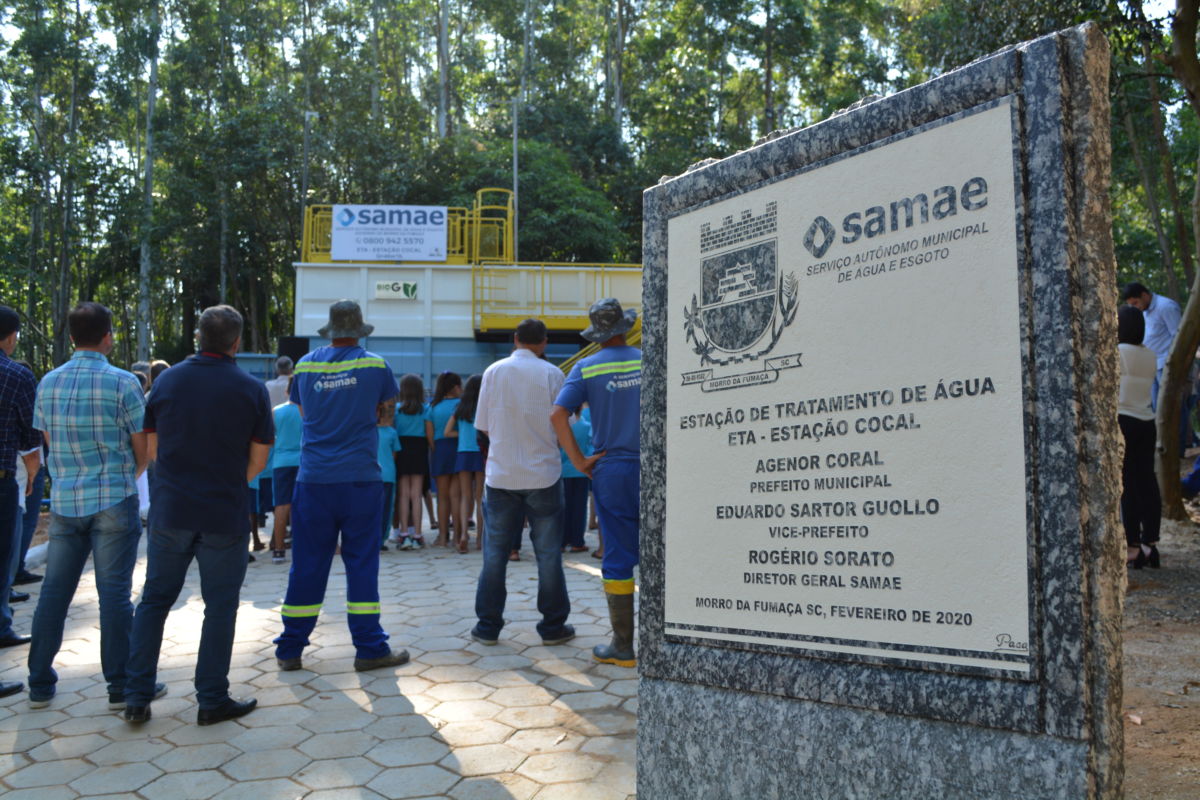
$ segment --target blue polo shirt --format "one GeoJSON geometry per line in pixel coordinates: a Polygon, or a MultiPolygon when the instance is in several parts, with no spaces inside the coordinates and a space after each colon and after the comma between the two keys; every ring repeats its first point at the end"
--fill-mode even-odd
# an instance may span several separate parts
{"type": "Polygon", "coordinates": [[[298,467],[300,462],[303,423],[299,407],[293,403],[289,402],[274,407],[273,412],[276,435],[273,454],[275,468],[298,467]]]}
{"type": "Polygon", "coordinates": [[[268,391],[263,384],[238,367],[233,357],[205,352],[193,356],[163,372],[154,383],[145,410],[144,431],[157,434],[157,458],[151,490],[150,523],[152,527],[237,534],[247,531],[249,510],[246,476],[251,442],[270,445],[275,437],[268,391]]]}
{"type": "Polygon", "coordinates": [[[581,360],[572,369],[555,401],[556,405],[575,411],[587,400],[591,411],[592,439],[594,452],[605,452],[605,458],[638,458],[640,454],[640,414],[641,350],[630,346],[604,347],[594,355],[581,360]]]}
{"type": "Polygon", "coordinates": [[[377,405],[398,394],[399,388],[391,369],[383,358],[354,345],[343,347],[323,346],[304,356],[295,366],[290,399],[301,407],[304,422],[302,450],[297,481],[312,483],[344,483],[382,480],[377,457],[377,405]]]}
{"type": "Polygon", "coordinates": [[[429,406],[431,419],[433,423],[435,440],[446,438],[444,431],[447,423],[460,402],[460,398],[443,398],[440,402],[429,406]]]}
{"type": "Polygon", "coordinates": [[[426,422],[432,420],[432,416],[430,408],[427,404],[423,404],[421,412],[412,415],[401,412],[399,405],[395,413],[394,426],[399,437],[426,437],[426,422]]]}

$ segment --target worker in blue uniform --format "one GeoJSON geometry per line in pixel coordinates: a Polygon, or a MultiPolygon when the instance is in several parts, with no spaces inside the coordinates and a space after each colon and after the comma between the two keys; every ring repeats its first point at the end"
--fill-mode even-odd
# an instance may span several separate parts
{"type": "Polygon", "coordinates": [[[369,335],[375,327],[364,323],[358,303],[343,299],[330,306],[330,322],[318,332],[332,343],[304,356],[295,367],[290,397],[303,415],[303,443],[292,503],[292,563],[282,613],[284,631],[275,641],[278,667],[285,671],[300,669],[303,648],[307,646],[322,606],[332,560],[339,542],[346,571],[348,624],[356,651],[355,670],[362,671],[407,663],[408,651],[392,651],[380,623],[380,600],[378,588],[379,540],[383,509],[383,487],[377,456],[377,405],[398,395],[399,388],[387,361],[359,346],[358,339],[369,335]]]}
{"type": "Polygon", "coordinates": [[[602,574],[614,634],[609,645],[597,645],[592,652],[597,661],[627,667],[637,666],[634,648],[634,571],[639,559],[640,419],[641,351],[626,344],[626,334],[636,322],[636,311],[624,311],[616,298],[605,298],[592,305],[589,311],[590,326],[580,335],[602,347],[598,353],[583,359],[573,367],[555,402],[551,417],[558,441],[576,469],[592,478],[597,514],[604,539],[602,574]],[[586,400],[591,410],[593,454],[585,458],[571,430],[569,418],[586,400]]]}

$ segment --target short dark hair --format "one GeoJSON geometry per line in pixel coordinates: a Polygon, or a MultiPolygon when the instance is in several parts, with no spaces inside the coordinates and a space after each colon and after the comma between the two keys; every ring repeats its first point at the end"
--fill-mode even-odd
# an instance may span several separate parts
{"type": "Polygon", "coordinates": [[[1144,339],[1145,327],[1145,319],[1142,311],[1131,305],[1121,305],[1118,309],[1118,343],[1123,344],[1141,345],[1144,339]]]}
{"type": "Polygon", "coordinates": [[[1123,291],[1122,300],[1128,300],[1134,298],[1139,298],[1144,294],[1151,294],[1150,290],[1145,286],[1139,282],[1130,282],[1125,287],[1123,291]]]}
{"type": "Polygon", "coordinates": [[[150,376],[152,380],[157,380],[161,373],[170,367],[170,365],[166,360],[157,359],[152,362],[150,368],[150,376]]]}
{"type": "Polygon", "coordinates": [[[534,318],[530,318],[519,323],[516,329],[516,340],[522,344],[531,345],[541,344],[547,340],[547,329],[545,323],[539,319],[534,318]]]}
{"type": "Polygon", "coordinates": [[[0,305],[0,339],[7,339],[12,333],[20,330],[20,319],[17,313],[11,308],[5,305],[0,305]]]}
{"type": "Polygon", "coordinates": [[[227,305],[218,305],[206,309],[202,312],[198,325],[199,339],[198,343],[201,351],[220,353],[227,353],[241,335],[243,328],[243,317],[237,310],[227,305]]]}
{"type": "Polygon", "coordinates": [[[100,303],[85,301],[76,305],[68,314],[68,326],[71,338],[77,347],[94,347],[100,344],[104,337],[112,331],[112,313],[100,303]]]}
{"type": "Polygon", "coordinates": [[[292,374],[294,367],[294,362],[289,356],[283,355],[278,357],[275,363],[276,372],[278,376],[286,376],[292,374]]]}

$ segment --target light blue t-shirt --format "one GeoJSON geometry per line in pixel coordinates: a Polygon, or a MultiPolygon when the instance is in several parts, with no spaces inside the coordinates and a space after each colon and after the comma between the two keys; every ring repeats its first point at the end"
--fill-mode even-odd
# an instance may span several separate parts
{"type": "Polygon", "coordinates": [[[477,439],[476,430],[473,423],[465,420],[459,419],[456,426],[458,435],[458,452],[479,452],[480,450],[477,439]]]}
{"type": "Polygon", "coordinates": [[[277,406],[273,410],[276,437],[273,449],[273,468],[298,467],[300,463],[303,423],[299,407],[295,403],[288,402],[277,406]]]}
{"type": "Polygon", "coordinates": [[[591,410],[592,440],[594,452],[605,451],[605,458],[638,458],[640,454],[640,410],[641,354],[639,349],[629,346],[605,347],[594,355],[581,360],[572,369],[554,404],[574,411],[587,401],[591,410]]]}
{"type": "Polygon", "coordinates": [[[440,402],[429,407],[434,429],[434,434],[435,440],[447,438],[444,433],[447,423],[460,402],[460,398],[443,398],[440,402]]]}
{"type": "Polygon", "coordinates": [[[344,347],[323,346],[306,355],[296,364],[290,399],[301,407],[303,418],[303,440],[298,481],[316,483],[342,483],[381,480],[378,460],[377,405],[399,393],[399,388],[391,369],[383,358],[355,345],[344,347]]]}
{"type": "Polygon", "coordinates": [[[394,421],[394,426],[398,436],[403,437],[409,436],[416,437],[425,437],[426,433],[425,422],[432,420],[428,404],[423,404],[421,413],[411,415],[402,413],[398,405],[394,421]]]}
{"type": "Polygon", "coordinates": [[[385,483],[396,483],[396,466],[394,454],[402,449],[395,428],[380,424],[377,428],[378,436],[378,461],[381,472],[381,480],[385,483]]]}
{"type": "MultiPolygon", "coordinates": [[[[591,440],[592,432],[590,421],[588,417],[589,409],[583,409],[583,415],[571,424],[571,429],[577,443],[585,457],[591,456],[594,452],[591,440]]],[[[575,468],[564,450],[560,449],[562,461],[562,478],[583,478],[588,477],[575,468]]]]}

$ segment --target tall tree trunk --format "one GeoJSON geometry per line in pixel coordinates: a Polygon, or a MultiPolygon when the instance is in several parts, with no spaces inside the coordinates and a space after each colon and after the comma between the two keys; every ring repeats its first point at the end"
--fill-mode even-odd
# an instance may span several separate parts
{"type": "Polygon", "coordinates": [[[144,203],[141,234],[137,326],[137,360],[148,360],[150,356],[150,309],[151,237],[153,206],[153,173],[154,153],[153,122],[157,88],[159,21],[157,0],[152,0],[150,33],[151,39],[150,72],[147,94],[144,169],[144,203]]]}
{"type": "MultiPolygon", "coordinates": [[[[78,37],[73,49],[70,96],[68,141],[61,195],[62,205],[58,260],[58,284],[56,288],[54,354],[55,363],[61,363],[66,360],[70,347],[70,342],[66,324],[67,312],[70,306],[72,276],[71,265],[71,245],[74,222],[75,156],[79,119],[77,94],[80,64],[78,37]]],[[[79,0],[75,2],[75,26],[77,37],[81,12],[79,0]]]]}
{"type": "MultiPolygon", "coordinates": [[[[1175,167],[1165,134],[1161,99],[1156,77],[1150,74],[1147,79],[1150,92],[1150,109],[1153,132],[1167,191],[1168,199],[1174,212],[1176,247],[1186,280],[1190,285],[1194,279],[1193,261],[1184,212],[1175,176],[1175,167]]],[[[1143,43],[1144,62],[1148,73],[1153,62],[1149,50],[1149,45],[1143,43]]]]}
{"type": "Polygon", "coordinates": [[[1154,175],[1141,150],[1135,125],[1132,116],[1129,99],[1122,87],[1121,93],[1122,119],[1141,178],[1146,198],[1147,209],[1156,233],[1162,267],[1167,279],[1169,296],[1178,301],[1183,297],[1175,265],[1171,241],[1162,223],[1162,214],[1157,195],[1157,184],[1154,175]]]}
{"type": "Polygon", "coordinates": [[[450,97],[449,86],[449,0],[439,0],[439,16],[437,46],[438,83],[437,134],[439,139],[444,139],[448,133],[448,122],[450,97]]]}
{"type": "Polygon", "coordinates": [[[229,247],[228,243],[229,235],[229,214],[228,191],[224,176],[217,178],[220,182],[219,191],[219,291],[220,304],[225,304],[227,300],[228,259],[229,247]]]}
{"type": "Polygon", "coordinates": [[[763,135],[771,133],[776,127],[772,79],[773,81],[773,21],[771,0],[765,0],[765,25],[764,29],[765,39],[765,56],[763,65],[764,75],[764,126],[763,135]]]}

